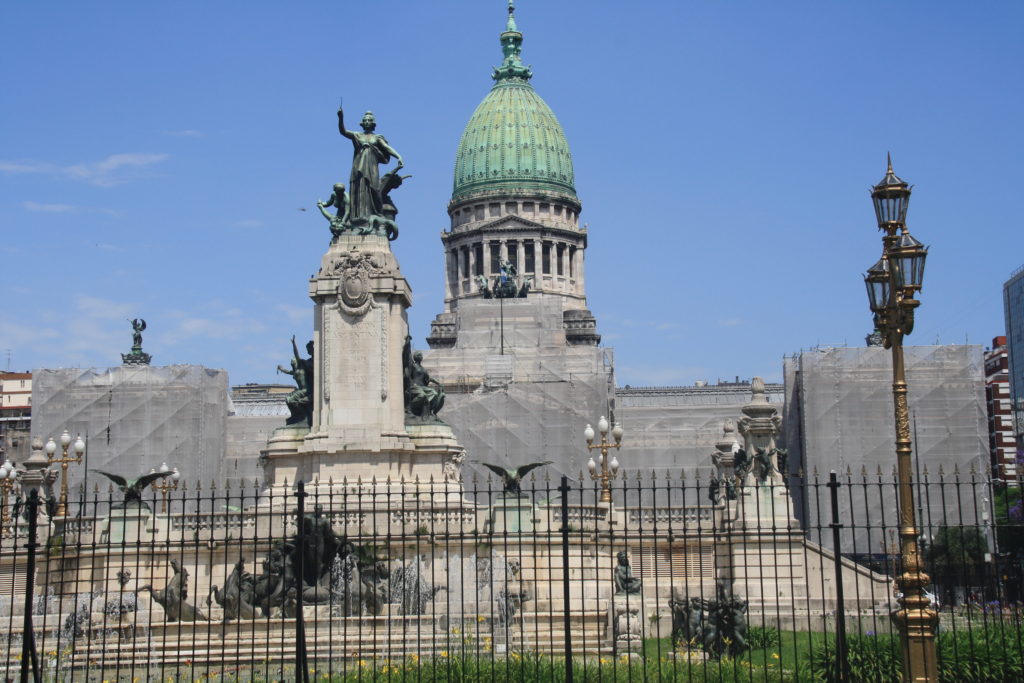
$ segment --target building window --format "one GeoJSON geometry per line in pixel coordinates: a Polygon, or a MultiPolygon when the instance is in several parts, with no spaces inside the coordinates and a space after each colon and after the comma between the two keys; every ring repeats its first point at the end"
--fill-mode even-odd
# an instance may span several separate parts
{"type": "Polygon", "coordinates": [[[501,207],[499,203],[490,203],[489,206],[489,213],[491,217],[497,217],[501,215],[501,207]]]}
{"type": "Polygon", "coordinates": [[[557,252],[556,263],[557,275],[561,276],[564,275],[563,270],[563,264],[564,248],[565,248],[563,244],[558,244],[557,247],[557,252]]]}
{"type": "Polygon", "coordinates": [[[483,254],[483,243],[476,243],[473,247],[475,254],[475,271],[474,275],[483,275],[483,265],[484,261],[483,254]]]}
{"type": "Polygon", "coordinates": [[[527,242],[524,247],[524,258],[525,262],[523,271],[527,273],[535,273],[535,259],[534,244],[531,242],[527,242]]]}
{"type": "Polygon", "coordinates": [[[483,220],[485,216],[484,215],[484,205],[478,205],[474,207],[474,216],[475,220],[483,220]]]}
{"type": "Polygon", "coordinates": [[[507,214],[514,215],[518,215],[518,208],[516,202],[507,202],[505,206],[507,214]]]}
{"type": "Polygon", "coordinates": [[[490,242],[490,272],[493,274],[497,274],[500,270],[500,245],[496,242],[490,242]]]}
{"type": "Polygon", "coordinates": [[[554,208],[554,212],[553,212],[555,216],[561,216],[562,214],[562,207],[559,205],[555,205],[554,208]]]}
{"type": "Polygon", "coordinates": [[[545,203],[541,203],[539,206],[539,212],[542,214],[548,214],[550,210],[550,205],[545,203]]]}
{"type": "Polygon", "coordinates": [[[518,259],[518,244],[514,241],[509,241],[507,244],[507,260],[518,270],[519,266],[518,259]]]}
{"type": "Polygon", "coordinates": [[[462,259],[462,277],[467,278],[470,276],[469,261],[469,249],[466,247],[462,247],[461,251],[462,259]]]}
{"type": "Polygon", "coordinates": [[[569,247],[569,277],[575,277],[574,267],[574,263],[576,254],[576,247],[569,247]]]}
{"type": "Polygon", "coordinates": [[[534,202],[523,202],[523,213],[534,213],[534,202]]]}
{"type": "Polygon", "coordinates": [[[542,246],[542,272],[546,275],[551,273],[551,266],[550,262],[551,258],[551,245],[545,242],[542,246]]]}

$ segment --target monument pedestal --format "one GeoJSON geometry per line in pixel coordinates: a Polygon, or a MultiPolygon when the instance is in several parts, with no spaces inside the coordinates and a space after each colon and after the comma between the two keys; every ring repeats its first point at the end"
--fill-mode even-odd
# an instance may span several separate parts
{"type": "Polygon", "coordinates": [[[611,636],[610,644],[615,654],[622,655],[641,654],[643,647],[643,617],[642,610],[643,604],[641,594],[618,594],[613,596],[609,609],[609,617],[608,632],[611,636]]]}
{"type": "MultiPolygon", "coordinates": [[[[322,258],[320,268],[309,283],[309,293],[315,304],[312,370],[312,426],[307,430],[290,427],[276,430],[263,453],[265,480],[270,488],[285,495],[285,487],[304,480],[307,492],[315,494],[342,493],[377,498],[374,504],[394,506],[407,499],[412,503],[462,503],[462,489],[458,469],[465,457],[449,426],[432,417],[412,419],[406,414],[405,391],[410,379],[405,347],[408,336],[407,310],[413,294],[384,235],[346,233],[337,235],[322,258]]],[[[334,499],[317,501],[335,507],[334,499]]]]}
{"type": "Polygon", "coordinates": [[[100,524],[100,544],[122,544],[133,545],[139,543],[150,543],[158,539],[164,529],[159,520],[149,509],[141,506],[132,506],[123,508],[112,509],[108,515],[100,524]]]}
{"type": "Polygon", "coordinates": [[[530,498],[526,496],[513,496],[499,495],[492,506],[489,522],[489,530],[495,534],[529,532],[534,531],[534,507],[530,498]]]}

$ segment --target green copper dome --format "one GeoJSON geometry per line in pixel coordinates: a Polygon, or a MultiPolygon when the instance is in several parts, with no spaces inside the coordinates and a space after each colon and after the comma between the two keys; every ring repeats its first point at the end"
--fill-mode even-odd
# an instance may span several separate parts
{"type": "Polygon", "coordinates": [[[495,85],[473,113],[462,135],[456,157],[454,179],[453,202],[477,192],[499,190],[520,190],[552,192],[575,197],[574,176],[571,155],[563,130],[551,109],[530,85],[531,71],[520,60],[522,34],[516,29],[513,4],[510,0],[507,26],[501,37],[504,59],[502,65],[494,69],[495,85]]]}

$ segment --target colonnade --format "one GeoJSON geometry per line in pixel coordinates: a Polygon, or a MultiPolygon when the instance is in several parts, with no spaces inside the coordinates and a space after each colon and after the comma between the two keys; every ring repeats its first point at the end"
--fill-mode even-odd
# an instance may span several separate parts
{"type": "Polygon", "coordinates": [[[570,240],[543,239],[524,237],[470,239],[450,246],[446,253],[446,297],[453,298],[478,293],[477,276],[482,275],[490,281],[500,273],[500,263],[506,260],[514,264],[520,276],[533,276],[532,289],[536,289],[583,295],[585,291],[583,275],[583,249],[570,240]]]}

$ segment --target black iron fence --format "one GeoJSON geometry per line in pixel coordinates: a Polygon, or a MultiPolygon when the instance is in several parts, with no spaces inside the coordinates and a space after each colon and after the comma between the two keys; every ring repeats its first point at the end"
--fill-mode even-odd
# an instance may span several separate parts
{"type": "MultiPolygon", "coordinates": [[[[895,478],[878,472],[746,482],[634,473],[613,481],[613,505],[600,504],[597,485],[537,472],[520,486],[495,480],[314,482],[279,488],[217,488],[183,483],[174,490],[145,490],[141,505],[110,489],[73,492],[66,516],[50,518],[35,494],[5,500],[0,555],[0,654],[7,680],[105,681],[226,680],[898,680],[900,650],[890,617],[898,602],[893,579],[899,571],[895,478]]],[[[938,613],[941,680],[999,681],[1024,679],[1023,575],[1024,527],[1019,484],[954,473],[922,477],[915,487],[929,591],[938,613]]]]}

